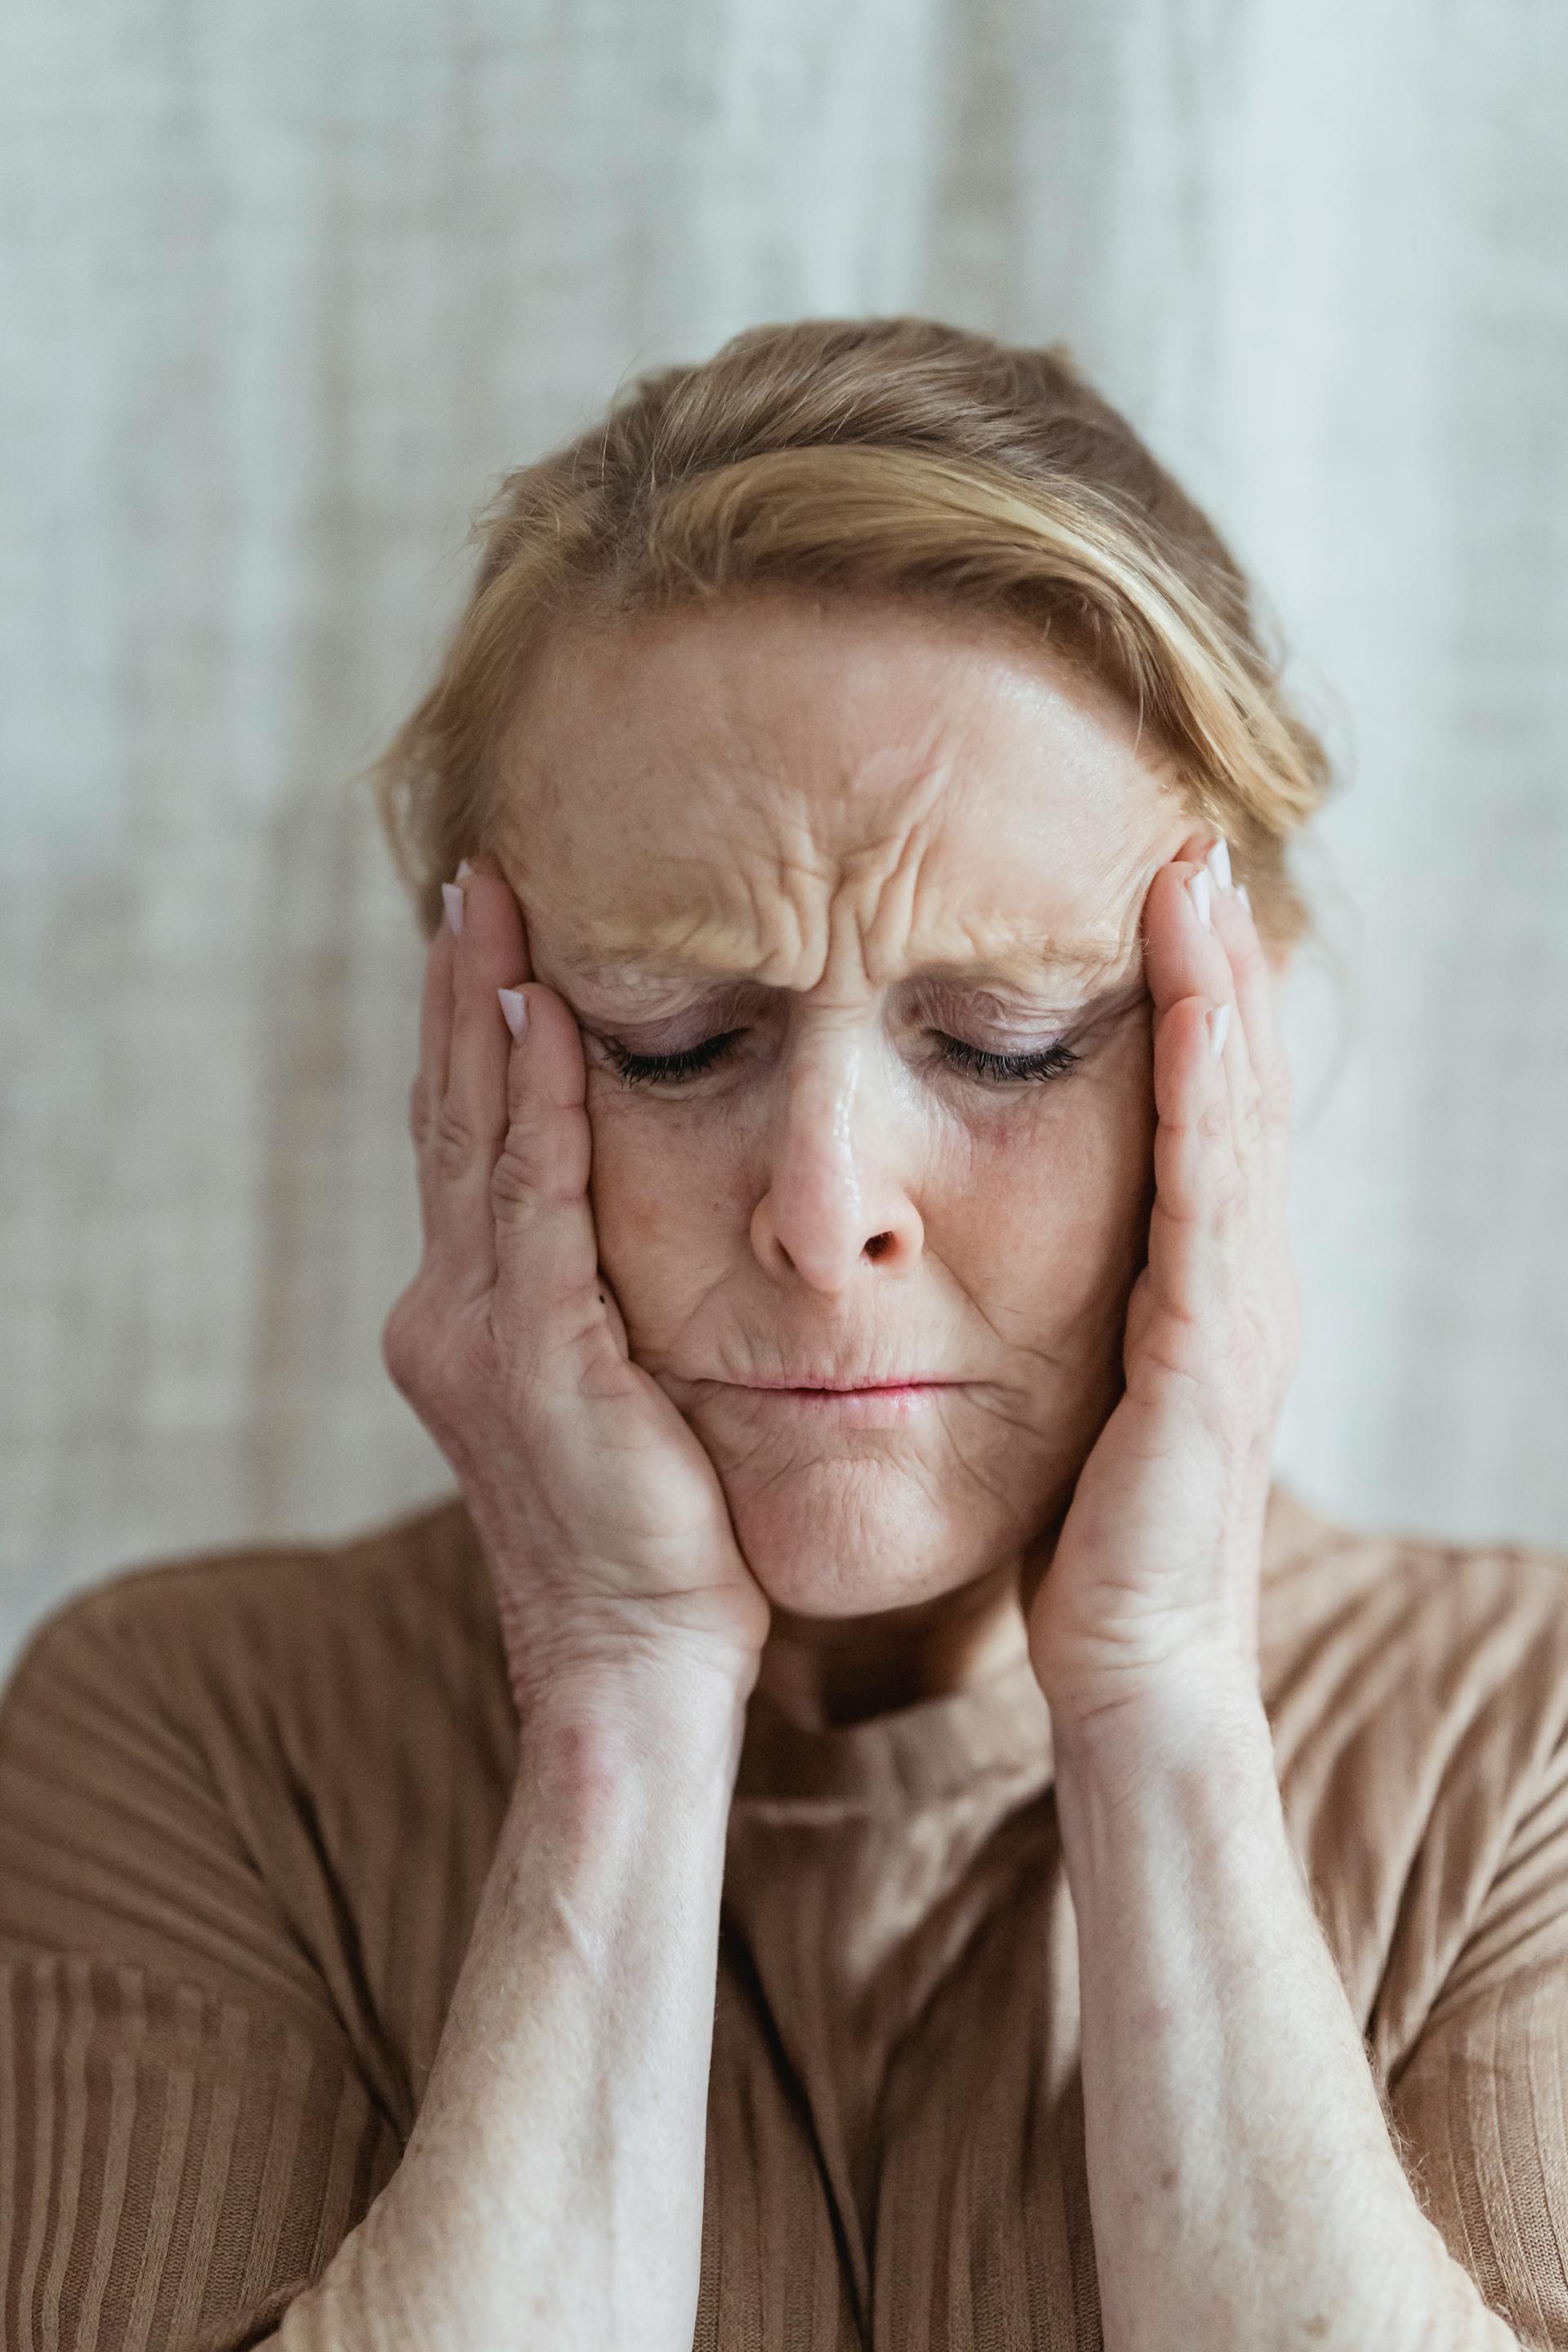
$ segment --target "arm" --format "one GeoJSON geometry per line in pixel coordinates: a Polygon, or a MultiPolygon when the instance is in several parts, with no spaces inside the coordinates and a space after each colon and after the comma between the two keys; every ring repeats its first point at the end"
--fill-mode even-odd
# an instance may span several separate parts
{"type": "Polygon", "coordinates": [[[583,1050],[567,1006],[528,975],[520,908],[497,876],[472,877],[468,924],[442,929],[430,951],[412,1108],[426,1255],[386,1328],[387,1368],[451,1457],[485,1548],[519,1726],[519,1775],[421,2107],[399,2152],[400,2080],[372,2021],[346,2018],[258,1864],[232,1784],[184,1724],[172,1655],[187,1647],[180,1616],[146,1615],[148,1588],[89,1598],[34,1643],[0,1717],[0,2339],[24,2352],[92,2341],[103,2352],[241,2352],[257,2345],[505,2352],[513,2345],[689,2347],[698,2283],[704,2122],[725,1822],[768,1607],[739,1552],[713,1464],[652,1377],[631,1360],[623,1320],[595,1258],[583,1050]]]}
{"type": "Polygon", "coordinates": [[[1238,1694],[1233,1706],[1176,1703],[1100,1723],[1058,1751],[1058,1808],[1080,1944],[1086,2149],[1107,2352],[1156,2352],[1200,2344],[1221,2352],[1301,2347],[1303,2351],[1503,2352],[1521,2340],[1493,2313],[1419,2207],[1394,2147],[1356,2022],[1321,1935],[1284,1823],[1264,1709],[1238,1694]]]}
{"type": "Polygon", "coordinates": [[[688,2352],[698,2298],[706,2106],[726,1824],[745,1715],[771,1612],[741,1554],[713,1463],[653,1377],[632,1359],[625,1321],[600,1265],[589,1194],[593,1139],[582,1041],[568,1005],[531,972],[521,908],[492,860],[463,867],[427,959],[419,1069],[410,1104],[426,1239],[422,1263],[383,1337],[387,1369],[452,1462],[485,1549],[520,1725],[520,1778],[425,2096],[399,2171],[315,2287],[287,2312],[276,2338],[285,2352],[493,2352],[533,2343],[595,2352],[688,2352]]]}
{"type": "Polygon", "coordinates": [[[519,1770],[422,2105],[404,2145],[378,2092],[375,2051],[340,2020],[327,1985],[259,1872],[186,1716],[176,1660],[193,1599],[184,1584],[147,1579],[68,1603],[30,1643],[0,1707],[0,2335],[7,2352],[240,2352],[259,2343],[338,2351],[502,2352],[523,2344],[689,2349],[698,2288],[705,2114],[724,1832],[744,1712],[731,1685],[685,1671],[564,1685],[520,1727],[519,1770]]]}
{"type": "Polygon", "coordinates": [[[525,1728],[518,1779],[420,2112],[398,2171],[315,2285],[290,2306],[271,2343],[288,2352],[462,2352],[544,2343],[563,2352],[689,2352],[699,2289],[705,2121],[725,1831],[744,1714],[743,1700],[667,1675],[658,1683],[602,1680],[539,1711],[525,1728]]]}
{"type": "Polygon", "coordinates": [[[1043,1533],[1026,1588],[1031,1657],[1052,1715],[1061,1841],[1079,1937],[1086,2155],[1107,2352],[1492,2352],[1517,2341],[1422,2214],[1404,2174],[1354,2024],[1287,1839],[1260,1690],[1257,1618],[1262,1533],[1276,1429],[1299,1345],[1300,1312],[1286,1216],[1291,1088],[1261,941],[1221,854],[1198,835],[1151,882],[1143,930],[1152,1017],[1154,1197],[1146,1262],[1128,1302],[1123,1392],[1079,1475],[1058,1534],[1043,1533]]]}

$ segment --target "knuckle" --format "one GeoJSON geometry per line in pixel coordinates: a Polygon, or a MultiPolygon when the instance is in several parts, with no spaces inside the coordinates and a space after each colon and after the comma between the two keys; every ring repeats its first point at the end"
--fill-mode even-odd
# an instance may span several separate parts
{"type": "Polygon", "coordinates": [[[491,1197],[498,1211],[514,1211],[571,1204],[582,1195],[587,1182],[589,1143],[585,1118],[553,1118],[547,1121],[511,1121],[491,1174],[491,1197]]]}
{"type": "Polygon", "coordinates": [[[1199,1112],[1195,1124],[1197,1137],[1205,1145],[1215,1145],[1228,1139],[1232,1131],[1232,1115],[1227,1098],[1205,1104],[1199,1112]]]}
{"type": "Polygon", "coordinates": [[[453,1180],[463,1173],[471,1163],[481,1139],[448,1101],[443,1101],[438,1109],[427,1118],[426,1139],[435,1166],[441,1175],[453,1180]]]}
{"type": "Polygon", "coordinates": [[[392,1307],[382,1330],[382,1360],[394,1384],[432,1428],[445,1425],[476,1381],[483,1392],[488,1391],[483,1368],[466,1361],[472,1349],[459,1346],[447,1318],[421,1272],[392,1307]]]}
{"type": "MultiPolygon", "coordinates": [[[[1205,1244],[1217,1239],[1227,1246],[1244,1238],[1249,1196],[1245,1180],[1233,1162],[1205,1170],[1197,1177],[1178,1213],[1174,1202],[1167,1204],[1167,1213],[1205,1244]]],[[[1216,1260],[1205,1278],[1210,1286],[1230,1280],[1229,1270],[1216,1260]]]]}
{"type": "Polygon", "coordinates": [[[427,1353],[423,1310],[418,1303],[417,1286],[412,1286],[395,1304],[384,1323],[381,1343],[384,1364],[395,1387],[407,1397],[419,1386],[427,1353]]]}
{"type": "Polygon", "coordinates": [[[1215,1176],[1212,1191],[1212,1198],[1215,1210],[1224,1217],[1241,1212],[1246,1203],[1247,1188],[1242,1171],[1233,1161],[1221,1168],[1215,1176]]]}
{"type": "Polygon", "coordinates": [[[1265,1126],[1264,1102],[1260,1087],[1255,1084],[1247,1089],[1240,1107],[1241,1139],[1244,1150],[1250,1151],[1256,1149],[1261,1142],[1265,1126]]]}

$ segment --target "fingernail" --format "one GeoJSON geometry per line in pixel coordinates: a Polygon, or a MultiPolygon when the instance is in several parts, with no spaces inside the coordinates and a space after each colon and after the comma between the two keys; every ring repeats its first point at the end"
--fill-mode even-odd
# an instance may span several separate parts
{"type": "Polygon", "coordinates": [[[1209,1011],[1206,1016],[1209,1036],[1211,1057],[1217,1058],[1221,1055],[1229,1024],[1231,1008],[1227,1003],[1209,1011]]]}
{"type": "Polygon", "coordinates": [[[1246,908],[1250,917],[1252,910],[1252,905],[1248,889],[1244,884],[1237,886],[1237,895],[1246,908]]]}
{"type": "Polygon", "coordinates": [[[1206,855],[1205,865],[1219,888],[1228,890],[1233,887],[1228,845],[1222,835],[1216,837],[1206,855]]]}
{"type": "Polygon", "coordinates": [[[443,883],[442,893],[447,923],[454,935],[460,935],[462,930],[464,894],[460,887],[452,883],[443,883]]]}
{"type": "Polygon", "coordinates": [[[503,988],[498,990],[498,995],[503,1013],[514,1039],[521,1036],[527,1022],[527,1003],[521,990],[503,988]]]}
{"type": "Polygon", "coordinates": [[[474,871],[472,861],[466,857],[460,861],[456,872],[456,878],[458,883],[464,880],[474,871]]]}
{"type": "Polygon", "coordinates": [[[1199,922],[1205,929],[1211,928],[1211,885],[1208,872],[1201,867],[1186,882],[1199,922]]]}

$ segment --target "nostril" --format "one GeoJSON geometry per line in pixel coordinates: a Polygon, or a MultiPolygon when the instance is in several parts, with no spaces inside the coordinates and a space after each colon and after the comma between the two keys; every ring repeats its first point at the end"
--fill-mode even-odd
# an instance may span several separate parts
{"type": "Polygon", "coordinates": [[[866,1244],[867,1252],[874,1261],[882,1255],[892,1241],[892,1235],[889,1233],[882,1233],[869,1238],[866,1244]]]}

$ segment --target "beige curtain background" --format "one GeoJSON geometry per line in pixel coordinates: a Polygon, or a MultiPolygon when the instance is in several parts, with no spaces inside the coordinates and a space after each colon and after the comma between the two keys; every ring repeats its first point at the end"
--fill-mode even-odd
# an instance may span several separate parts
{"type": "Polygon", "coordinates": [[[465,519],[499,471],[580,425],[626,373],[785,316],[921,310],[1023,340],[1066,338],[1225,526],[1264,580],[1349,778],[1301,870],[1320,895],[1329,949],[1293,980],[1289,1014],[1302,1089],[1295,1211],[1310,1325],[1279,1465],[1318,1505],[1359,1521],[1568,1544],[1568,10],[1543,0],[16,0],[0,19],[0,520],[5,1389],[0,1655],[72,1588],[185,1548],[351,1531],[447,1487],[446,1467],[381,1370],[380,1324],[413,1266],[417,1225],[404,1121],[421,950],[353,775],[418,687],[462,583],[465,519]]]}

